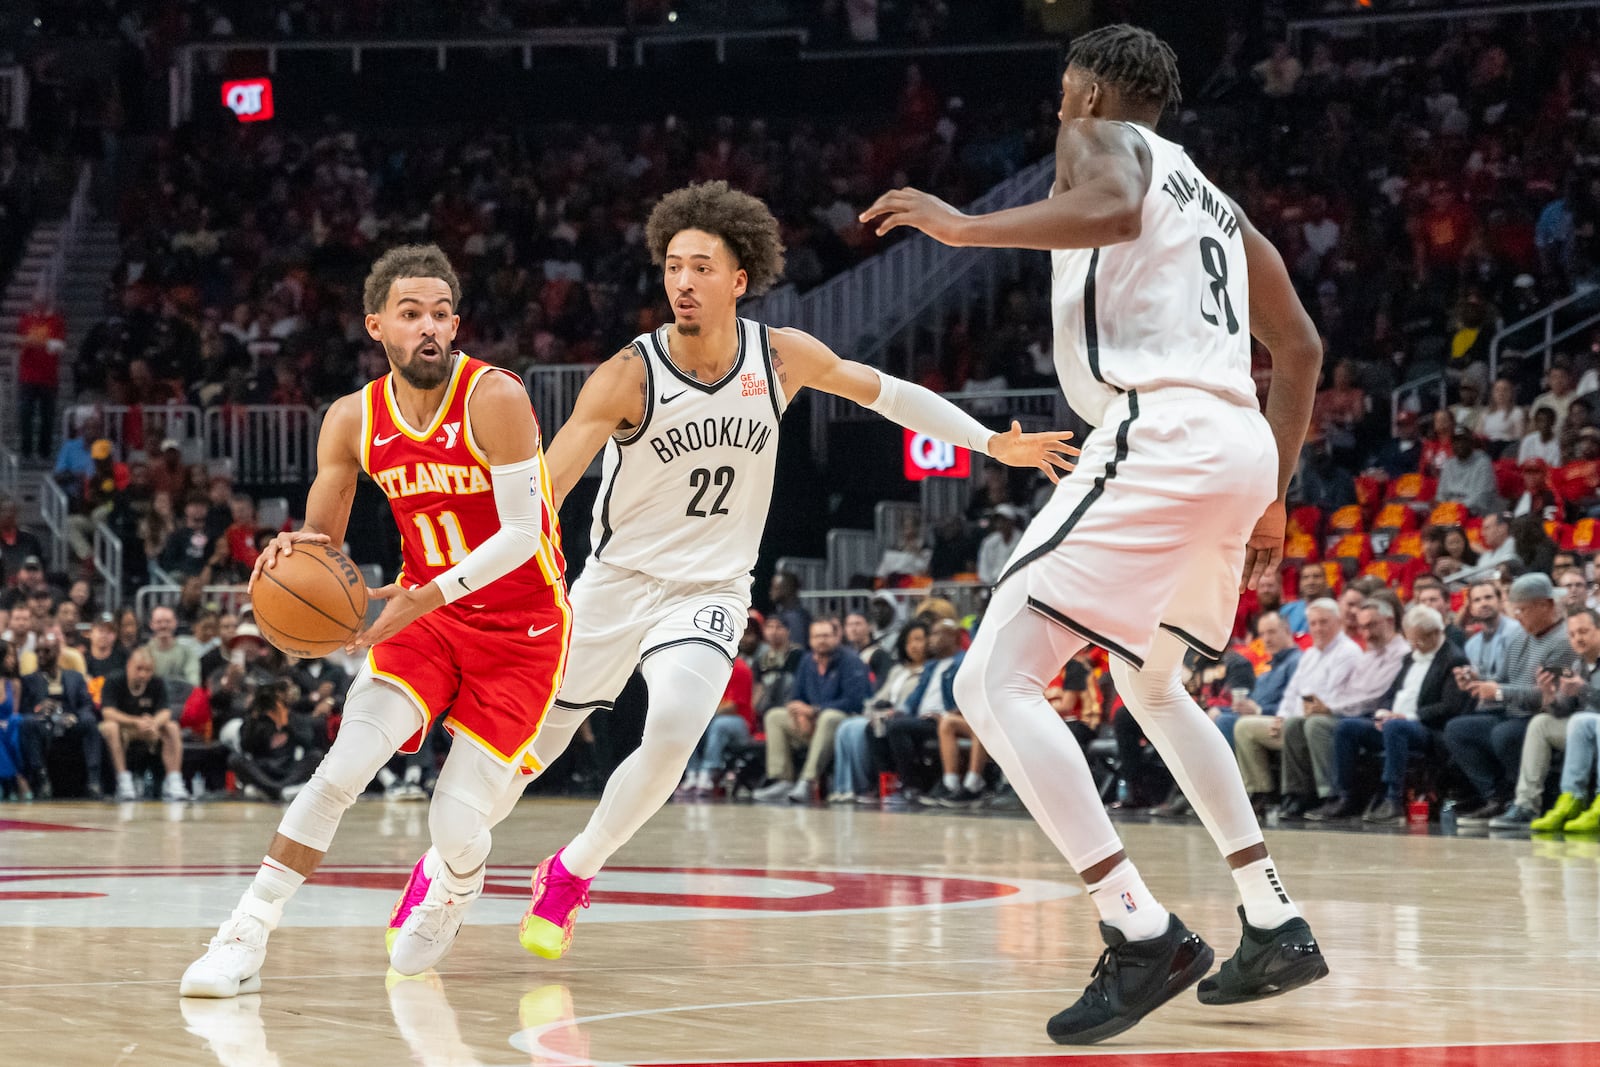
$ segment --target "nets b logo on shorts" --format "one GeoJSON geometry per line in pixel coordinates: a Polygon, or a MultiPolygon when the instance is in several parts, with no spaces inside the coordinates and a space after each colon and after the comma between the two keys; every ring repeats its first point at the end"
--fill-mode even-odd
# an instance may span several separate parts
{"type": "Polygon", "coordinates": [[[695,627],[708,634],[724,641],[732,640],[735,635],[732,612],[723,607],[704,607],[697,612],[693,620],[695,627]]]}

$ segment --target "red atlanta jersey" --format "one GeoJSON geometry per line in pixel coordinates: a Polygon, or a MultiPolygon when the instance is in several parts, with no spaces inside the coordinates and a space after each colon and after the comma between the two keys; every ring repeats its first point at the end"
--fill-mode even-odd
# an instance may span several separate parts
{"type": "MultiPolygon", "coordinates": [[[[443,402],[430,425],[421,431],[409,425],[396,404],[392,372],[368,384],[363,391],[362,466],[386,494],[403,540],[403,567],[399,582],[412,589],[428,583],[458,563],[500,528],[489,467],[469,420],[468,405],[472,392],[487,373],[510,373],[457,351],[443,402]]],[[[564,581],[564,565],[550,479],[540,444],[537,489],[543,503],[540,549],[532,559],[482,590],[460,597],[453,606],[475,609],[517,608],[545,600],[547,587],[564,581]]]]}

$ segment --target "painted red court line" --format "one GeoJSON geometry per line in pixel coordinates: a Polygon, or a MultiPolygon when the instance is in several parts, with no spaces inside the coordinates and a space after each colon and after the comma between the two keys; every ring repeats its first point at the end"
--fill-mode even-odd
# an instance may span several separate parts
{"type": "Polygon", "coordinates": [[[9,819],[0,819],[0,832],[9,831],[68,832],[101,832],[99,828],[9,819]]]}
{"type": "MultiPolygon", "coordinates": [[[[1600,1043],[1457,1046],[1161,1053],[1120,1053],[1025,1056],[984,1056],[925,1058],[828,1059],[769,1061],[739,1061],[737,1067],[940,1067],[1045,1067],[1049,1065],[1091,1065],[1095,1067],[1374,1067],[1501,1067],[1509,1063],[1521,1067],[1591,1067],[1600,1062],[1600,1043]]],[[[713,1060],[696,1063],[654,1064],[650,1067],[709,1067],[713,1060]]]]}

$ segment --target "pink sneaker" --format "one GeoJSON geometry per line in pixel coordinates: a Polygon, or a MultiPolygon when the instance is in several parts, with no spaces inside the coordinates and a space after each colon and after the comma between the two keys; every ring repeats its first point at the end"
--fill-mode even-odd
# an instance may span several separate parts
{"type": "Polygon", "coordinates": [[[393,908],[386,933],[386,948],[392,953],[395,941],[403,925],[413,909],[424,900],[431,885],[431,879],[425,873],[426,852],[423,857],[418,860],[401,895],[393,908]]]}
{"type": "Polygon", "coordinates": [[[519,939],[522,947],[529,952],[548,959],[560,959],[570,949],[577,912],[590,904],[589,890],[593,879],[582,879],[573,875],[563,864],[559,851],[541,863],[532,880],[533,899],[521,922],[519,939]]]}

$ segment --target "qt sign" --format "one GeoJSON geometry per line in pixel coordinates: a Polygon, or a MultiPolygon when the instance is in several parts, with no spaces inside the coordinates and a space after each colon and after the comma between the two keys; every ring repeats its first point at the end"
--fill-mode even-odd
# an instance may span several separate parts
{"type": "Polygon", "coordinates": [[[968,478],[971,471],[970,451],[905,428],[903,461],[905,478],[916,482],[931,477],[968,478]]]}
{"type": "Polygon", "coordinates": [[[274,117],[274,108],[271,82],[269,78],[256,78],[224,82],[221,87],[222,104],[233,112],[240,122],[252,122],[268,120],[274,117]]]}

